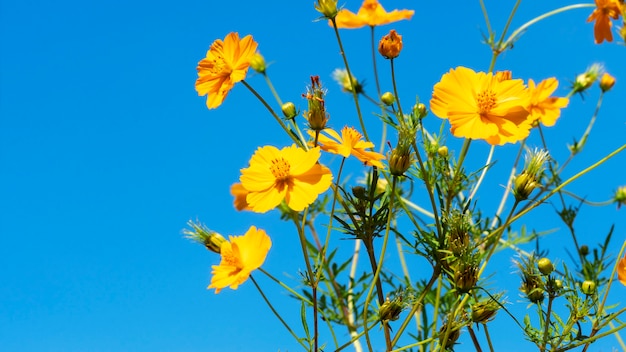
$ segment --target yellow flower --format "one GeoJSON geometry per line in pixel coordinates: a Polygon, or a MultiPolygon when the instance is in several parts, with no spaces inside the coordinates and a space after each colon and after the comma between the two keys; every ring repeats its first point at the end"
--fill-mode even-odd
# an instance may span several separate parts
{"type": "Polygon", "coordinates": [[[200,61],[197,67],[198,77],[195,87],[199,95],[207,95],[207,107],[210,109],[217,108],[221,104],[236,82],[242,81],[245,77],[252,58],[255,55],[258,43],[249,35],[240,40],[238,33],[232,32],[227,35],[223,41],[219,39],[213,42],[205,58],[200,61]]]}
{"type": "MultiPolygon", "coordinates": [[[[351,154],[366,165],[380,168],[384,167],[380,160],[385,159],[384,155],[376,152],[366,150],[374,147],[373,143],[362,140],[363,136],[356,129],[345,126],[341,132],[341,136],[335,131],[328,128],[323,130],[318,137],[318,141],[321,145],[321,149],[328,152],[341,155],[346,158],[351,154]]],[[[308,133],[313,136],[316,134],[312,131],[308,133]]]]}
{"type": "Polygon", "coordinates": [[[245,189],[241,183],[236,183],[231,186],[230,191],[231,195],[235,198],[234,203],[235,208],[239,211],[244,210],[251,210],[251,209],[246,200],[247,196],[249,192],[245,189]]]}
{"type": "Polygon", "coordinates": [[[600,44],[605,40],[609,42],[613,40],[611,29],[612,24],[610,18],[618,19],[621,13],[619,0],[595,0],[596,8],[587,19],[587,23],[595,20],[594,27],[595,44],[600,44]]]}
{"type": "Polygon", "coordinates": [[[246,281],[252,271],[260,267],[263,263],[272,244],[270,238],[265,231],[252,226],[243,236],[229,236],[229,241],[223,242],[220,249],[221,259],[220,265],[212,266],[212,272],[213,276],[208,289],[215,288],[215,294],[219,293],[223,288],[228,287],[232,289],[237,289],[239,285],[246,281]]]}
{"type": "Polygon", "coordinates": [[[432,112],[440,118],[448,119],[451,125],[451,131],[454,136],[475,139],[483,139],[493,145],[497,144],[514,143],[528,136],[532,123],[526,108],[529,104],[528,92],[522,81],[518,79],[501,80],[499,76],[491,73],[475,72],[469,68],[458,67],[443,75],[441,81],[434,86],[433,96],[430,102],[432,112]]]}
{"type": "Polygon", "coordinates": [[[617,274],[618,272],[618,278],[621,283],[626,286],[626,254],[618,263],[617,274]]]}
{"type": "Polygon", "coordinates": [[[332,175],[329,169],[317,163],[321,153],[319,148],[314,148],[306,151],[293,145],[280,150],[272,146],[259,147],[251,158],[249,167],[241,170],[240,180],[244,189],[249,192],[245,199],[253,212],[263,213],[276,207],[284,200],[289,208],[295,211],[301,211],[316,200],[318,196],[330,187],[332,180],[332,175]]]}
{"type": "Polygon", "coordinates": [[[536,86],[535,83],[532,79],[529,79],[528,84],[528,89],[530,93],[530,102],[529,111],[533,121],[540,120],[544,125],[549,127],[553,126],[560,115],[560,109],[568,106],[569,98],[551,97],[549,96],[558,88],[558,81],[554,78],[549,78],[542,81],[536,86]]]}
{"type": "Polygon", "coordinates": [[[393,29],[379,41],[379,45],[378,50],[381,55],[387,59],[393,59],[399,56],[403,46],[402,37],[393,29]]]}
{"type": "Polygon", "coordinates": [[[367,25],[372,26],[379,26],[406,19],[407,20],[411,19],[414,13],[414,10],[394,10],[388,13],[377,0],[364,0],[363,4],[356,14],[348,10],[344,9],[340,10],[335,19],[337,27],[338,28],[354,29],[363,27],[367,25]]]}

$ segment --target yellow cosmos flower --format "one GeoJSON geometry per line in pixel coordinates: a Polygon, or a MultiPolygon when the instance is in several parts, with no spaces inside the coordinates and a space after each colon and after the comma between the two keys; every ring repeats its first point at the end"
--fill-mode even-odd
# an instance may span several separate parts
{"type": "Polygon", "coordinates": [[[344,9],[339,11],[335,19],[337,27],[338,28],[354,29],[363,27],[367,25],[372,26],[379,26],[402,20],[410,20],[414,13],[414,10],[394,10],[388,13],[377,0],[364,0],[363,4],[356,14],[348,10],[344,9]]]}
{"type": "Polygon", "coordinates": [[[611,18],[618,19],[621,13],[619,0],[595,0],[596,8],[587,19],[587,22],[595,21],[594,26],[594,36],[596,44],[600,44],[605,40],[609,42],[613,40],[611,29],[612,24],[611,22],[611,18]]]}
{"type": "Polygon", "coordinates": [[[198,75],[195,85],[196,90],[200,96],[207,95],[207,107],[210,109],[216,108],[221,105],[228,93],[236,83],[244,79],[250,65],[250,61],[255,54],[258,44],[253,38],[249,35],[240,40],[238,33],[232,32],[227,35],[223,41],[219,39],[213,42],[205,58],[200,61],[197,67],[198,75]]]}
{"type": "Polygon", "coordinates": [[[528,92],[521,79],[504,79],[491,73],[477,72],[465,67],[458,67],[443,75],[441,81],[436,84],[430,104],[432,112],[440,118],[448,119],[451,125],[451,131],[454,136],[475,139],[483,139],[493,145],[501,145],[507,143],[514,143],[528,136],[531,127],[532,121],[526,108],[529,104],[528,92]]]}
{"type": "MultiPolygon", "coordinates": [[[[356,129],[345,126],[341,132],[341,136],[335,131],[328,128],[323,130],[318,137],[318,143],[321,144],[321,149],[328,152],[341,155],[346,158],[351,154],[366,165],[380,168],[384,167],[380,160],[385,159],[384,155],[376,152],[366,150],[374,147],[373,143],[362,140],[363,136],[356,129]]],[[[308,131],[310,135],[314,136],[316,134],[312,131],[308,131]]]]}
{"type": "Polygon", "coordinates": [[[289,208],[295,211],[301,211],[316,200],[319,194],[323,193],[330,187],[332,180],[332,175],[329,169],[317,163],[321,153],[319,148],[314,148],[306,151],[293,145],[280,150],[272,146],[260,147],[251,158],[249,167],[241,170],[240,180],[243,187],[248,193],[246,200],[252,211],[263,213],[276,207],[284,200],[289,208]]]}
{"type": "Polygon", "coordinates": [[[272,244],[270,238],[265,231],[252,226],[243,236],[229,236],[229,241],[222,243],[220,249],[221,260],[220,264],[212,267],[212,278],[208,289],[215,288],[215,294],[219,293],[223,288],[228,287],[235,289],[247,280],[251,272],[262,265],[272,244]]]}
{"type": "Polygon", "coordinates": [[[569,98],[551,97],[549,96],[558,88],[558,81],[554,78],[549,78],[542,81],[536,86],[535,83],[532,79],[529,79],[528,84],[528,89],[530,93],[530,102],[529,111],[533,121],[539,120],[543,124],[548,127],[553,126],[560,115],[560,109],[568,106],[569,98]]]}
{"type": "Polygon", "coordinates": [[[618,278],[621,283],[626,286],[626,255],[619,261],[617,270],[618,276],[618,278]]]}
{"type": "Polygon", "coordinates": [[[246,200],[247,196],[249,192],[245,189],[241,183],[236,183],[231,186],[230,191],[231,195],[235,198],[234,203],[235,208],[239,211],[244,210],[249,210],[251,209],[246,200]]]}

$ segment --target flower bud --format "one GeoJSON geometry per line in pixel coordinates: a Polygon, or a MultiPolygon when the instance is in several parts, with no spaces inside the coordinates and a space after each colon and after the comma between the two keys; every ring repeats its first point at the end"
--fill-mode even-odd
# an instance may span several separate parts
{"type": "Polygon", "coordinates": [[[353,75],[349,75],[347,69],[335,69],[332,74],[333,79],[338,82],[344,92],[348,92],[352,93],[353,91],[358,94],[363,92],[363,86],[353,75]]]}
{"type": "Polygon", "coordinates": [[[395,30],[392,30],[380,40],[378,49],[380,54],[387,59],[393,59],[399,56],[402,49],[402,36],[398,34],[395,30]]]}
{"type": "Polygon", "coordinates": [[[287,102],[282,105],[281,108],[283,114],[286,119],[292,119],[297,116],[298,112],[297,111],[294,103],[292,102],[287,102]]]}
{"type": "Polygon", "coordinates": [[[325,91],[322,87],[318,76],[311,76],[311,85],[308,89],[307,93],[302,95],[308,100],[308,110],[304,114],[309,124],[309,129],[316,131],[320,131],[324,129],[328,120],[328,115],[325,109],[325,103],[324,99],[325,91]]]}
{"type": "Polygon", "coordinates": [[[586,280],[581,283],[581,291],[585,294],[587,295],[591,295],[595,293],[596,285],[594,281],[588,280],[586,280]]]}
{"type": "Polygon", "coordinates": [[[338,12],[337,4],[337,0],[317,0],[317,1],[314,6],[316,10],[322,14],[322,15],[328,19],[332,19],[336,17],[338,12]]]}
{"type": "Polygon", "coordinates": [[[497,301],[491,298],[486,300],[480,301],[476,303],[471,306],[471,316],[472,322],[477,323],[486,323],[490,320],[496,315],[497,311],[500,307],[497,301]]]}
{"type": "Polygon", "coordinates": [[[546,258],[540,258],[537,263],[537,267],[539,270],[543,275],[548,275],[554,271],[554,266],[552,263],[550,259],[546,258]]]}
{"type": "Polygon", "coordinates": [[[366,190],[364,187],[360,186],[356,186],[352,188],[352,193],[354,197],[360,200],[366,200],[367,198],[366,190]]]}
{"type": "Polygon", "coordinates": [[[264,59],[262,55],[257,52],[257,53],[254,54],[250,60],[250,67],[252,67],[256,72],[261,73],[265,73],[266,69],[266,64],[264,59]]]}
{"type": "Polygon", "coordinates": [[[604,73],[601,78],[599,84],[602,91],[603,92],[605,92],[609,90],[614,86],[615,82],[616,81],[614,77],[607,73],[604,73]]]}
{"type": "Polygon", "coordinates": [[[590,87],[599,77],[603,70],[602,66],[598,64],[593,64],[586,72],[578,75],[575,80],[572,88],[575,93],[580,93],[584,91],[590,87]]]}
{"type": "Polygon", "coordinates": [[[467,293],[473,288],[474,288],[478,280],[478,270],[477,266],[472,264],[473,263],[460,262],[458,267],[454,274],[454,278],[455,286],[458,292],[462,294],[467,293]]]}
{"type": "Polygon", "coordinates": [[[442,146],[438,148],[437,152],[439,156],[444,158],[448,156],[448,147],[446,146],[442,146]]]}
{"type": "Polygon", "coordinates": [[[418,117],[420,119],[424,118],[428,113],[425,104],[422,103],[418,103],[413,106],[413,111],[414,115],[418,117]]]}
{"type": "Polygon", "coordinates": [[[390,173],[395,176],[403,176],[406,171],[408,170],[411,165],[412,161],[410,151],[407,147],[406,150],[402,150],[406,148],[395,147],[392,151],[389,157],[389,163],[390,173]]]}
{"type": "Polygon", "coordinates": [[[223,236],[216,232],[210,230],[202,224],[189,221],[188,224],[193,229],[189,230],[187,229],[183,230],[185,237],[202,244],[209,250],[219,254],[221,251],[221,245],[227,241],[223,236]]]}
{"type": "Polygon", "coordinates": [[[586,245],[582,245],[579,250],[580,254],[580,255],[585,256],[589,254],[589,247],[586,245]]]}
{"type": "Polygon", "coordinates": [[[390,106],[394,104],[395,100],[395,96],[390,92],[386,92],[381,96],[381,100],[385,105],[390,106]]]}
{"type": "Polygon", "coordinates": [[[401,301],[397,298],[393,298],[395,299],[390,301],[388,297],[383,304],[379,309],[379,317],[380,321],[394,321],[398,319],[400,314],[403,310],[401,301]]]}

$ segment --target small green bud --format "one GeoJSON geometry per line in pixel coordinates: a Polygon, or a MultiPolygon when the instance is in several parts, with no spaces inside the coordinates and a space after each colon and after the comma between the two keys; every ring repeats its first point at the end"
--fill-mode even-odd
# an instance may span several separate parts
{"type": "Polygon", "coordinates": [[[381,96],[381,100],[385,105],[390,106],[394,104],[395,102],[395,96],[390,92],[386,92],[381,96]]]}
{"type": "Polygon", "coordinates": [[[440,146],[437,151],[438,155],[444,158],[448,156],[448,147],[446,146],[440,146]]]}
{"type": "Polygon", "coordinates": [[[589,247],[586,245],[582,245],[579,250],[580,254],[580,255],[585,256],[589,254],[589,247]]]}
{"type": "Polygon", "coordinates": [[[599,77],[604,71],[603,67],[598,64],[594,64],[583,73],[578,75],[575,80],[572,88],[575,93],[580,93],[584,91],[590,87],[599,77]]]}
{"type": "Polygon", "coordinates": [[[202,224],[189,221],[188,224],[191,228],[190,230],[188,229],[183,230],[183,234],[188,238],[192,240],[202,244],[209,250],[215,253],[221,253],[221,245],[227,241],[223,236],[216,232],[209,229],[202,224]]]}
{"type": "Polygon", "coordinates": [[[296,109],[295,104],[291,102],[286,102],[288,103],[284,103],[281,107],[283,114],[286,119],[292,119],[298,115],[298,113],[296,109]]]}
{"type": "Polygon", "coordinates": [[[331,19],[336,17],[338,12],[337,4],[337,0],[317,0],[317,1],[314,5],[315,9],[327,18],[327,19],[331,19]]]}
{"type": "Polygon", "coordinates": [[[380,321],[394,321],[398,319],[400,314],[402,311],[402,302],[398,299],[391,300],[387,299],[379,309],[379,317],[380,321]]]}
{"type": "Polygon", "coordinates": [[[540,272],[544,275],[548,275],[554,271],[554,266],[549,258],[542,258],[538,260],[537,265],[538,268],[540,272]]]}
{"type": "Polygon", "coordinates": [[[395,176],[403,176],[405,172],[409,169],[412,161],[410,151],[403,152],[398,148],[393,149],[389,158],[389,165],[390,173],[395,176]]]}
{"type": "Polygon", "coordinates": [[[617,203],[618,210],[621,206],[622,205],[626,205],[626,186],[620,186],[614,194],[613,201],[617,203]]]}
{"type": "Polygon", "coordinates": [[[364,187],[360,186],[356,186],[352,188],[352,193],[356,199],[363,200],[367,199],[366,190],[364,187]]]}
{"type": "Polygon", "coordinates": [[[425,104],[421,103],[417,103],[413,108],[413,113],[420,119],[425,117],[428,113],[425,104]]]}
{"type": "Polygon", "coordinates": [[[477,323],[485,323],[492,319],[496,315],[497,311],[500,307],[497,301],[492,299],[488,299],[476,303],[471,306],[471,316],[472,322],[477,323]]]}
{"type": "Polygon", "coordinates": [[[256,72],[261,73],[265,73],[266,69],[266,64],[264,58],[261,54],[257,53],[255,53],[250,60],[250,67],[252,67],[256,72]]]}
{"type": "Polygon", "coordinates": [[[581,291],[585,294],[587,295],[591,295],[595,293],[596,285],[594,281],[588,280],[586,280],[581,283],[581,291]]]}

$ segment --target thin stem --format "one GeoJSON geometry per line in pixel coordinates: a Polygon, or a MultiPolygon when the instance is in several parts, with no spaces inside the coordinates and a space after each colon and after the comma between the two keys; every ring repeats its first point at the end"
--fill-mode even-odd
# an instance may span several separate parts
{"type": "Polygon", "coordinates": [[[485,19],[486,24],[488,33],[489,35],[489,40],[492,40],[493,36],[493,32],[488,15],[488,12],[485,5],[483,0],[479,0],[479,1],[483,15],[485,19]]]}
{"type": "Polygon", "coordinates": [[[273,313],[279,320],[283,325],[295,339],[303,348],[308,349],[308,346],[304,343],[304,339],[299,338],[295,333],[276,310],[273,306],[269,300],[265,295],[260,287],[252,275],[250,275],[250,278],[253,283],[261,295],[262,297],[273,313]]]}
{"type": "Polygon", "coordinates": [[[468,197],[469,200],[473,199],[473,198],[477,192],[488,170],[488,167],[491,162],[495,149],[495,145],[492,145],[486,161],[480,176],[473,188],[468,197]]]}
{"type": "MultiPolygon", "coordinates": [[[[390,59],[391,75],[394,92],[396,102],[400,116],[403,116],[402,107],[401,102],[400,104],[400,99],[397,88],[395,72],[394,59],[390,59]]],[[[401,123],[402,123],[403,119],[400,119],[401,123]]]]}
{"type": "Polygon", "coordinates": [[[483,323],[483,329],[485,334],[486,340],[487,340],[490,351],[490,352],[494,352],[494,350],[492,342],[490,336],[488,332],[488,328],[486,323],[483,323]]]}
{"type": "Polygon", "coordinates": [[[467,324],[467,329],[470,335],[472,341],[477,352],[482,352],[482,349],[478,340],[470,323],[468,326],[467,324]]]}
{"type": "Polygon", "coordinates": [[[595,7],[595,4],[577,4],[573,5],[569,5],[555,10],[550,11],[539,16],[525,23],[513,32],[507,39],[504,43],[499,44],[499,48],[505,48],[513,43],[521,33],[523,33],[527,28],[540,21],[547,18],[560,13],[570,10],[574,9],[583,8],[595,7]]]}
{"type": "Polygon", "coordinates": [[[244,80],[242,80],[241,83],[250,90],[255,97],[261,102],[284,130],[298,146],[306,149],[305,143],[295,136],[293,132],[289,130],[287,126],[260,94],[251,86],[244,80]]]}
{"type": "Polygon", "coordinates": [[[338,29],[335,18],[331,18],[331,22],[333,26],[339,47],[341,56],[344,62],[349,79],[350,83],[352,87],[351,91],[354,99],[355,105],[361,128],[364,137],[366,141],[370,141],[366,129],[362,115],[358,98],[358,94],[354,88],[354,83],[352,79],[353,76],[349,67],[348,61],[346,56],[338,29]]]}
{"type": "Polygon", "coordinates": [[[273,85],[269,77],[266,72],[263,72],[262,74],[270,90],[277,102],[280,107],[281,105],[282,107],[283,103],[273,85]]]}
{"type": "MultiPolygon", "coordinates": [[[[546,351],[549,336],[550,318],[552,311],[552,304],[554,300],[555,296],[554,297],[551,292],[549,296],[547,308],[545,315],[544,327],[543,340],[542,344],[540,347],[540,351],[546,351]]],[[[541,313],[541,308],[540,311],[541,313]]]]}

